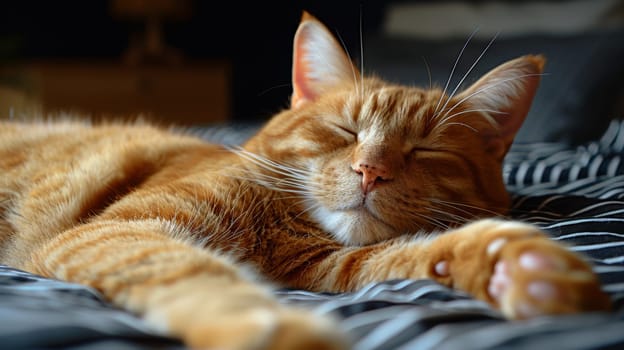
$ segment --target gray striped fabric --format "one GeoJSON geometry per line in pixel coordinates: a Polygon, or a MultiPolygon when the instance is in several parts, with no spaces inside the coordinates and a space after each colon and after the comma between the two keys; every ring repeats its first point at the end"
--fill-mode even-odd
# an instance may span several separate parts
{"type": "MultiPolygon", "coordinates": [[[[624,348],[624,164],[624,122],[614,121],[601,139],[573,149],[562,144],[542,144],[514,145],[505,162],[504,175],[514,199],[511,217],[537,224],[552,235],[553,239],[566,243],[571,249],[586,254],[593,263],[606,291],[613,297],[617,312],[541,318],[525,321],[507,321],[487,305],[461,292],[448,289],[430,280],[396,280],[372,284],[353,293],[333,294],[315,293],[299,290],[277,290],[276,295],[284,303],[311,309],[320,314],[329,314],[339,318],[341,328],[352,335],[355,349],[609,349],[624,348]]],[[[106,304],[94,291],[84,287],[45,279],[6,267],[0,267],[0,348],[15,349],[50,348],[85,349],[183,349],[179,343],[156,336],[137,319],[106,304]]],[[[254,127],[228,127],[192,131],[205,138],[232,144],[240,143],[253,132],[254,127]]]]}

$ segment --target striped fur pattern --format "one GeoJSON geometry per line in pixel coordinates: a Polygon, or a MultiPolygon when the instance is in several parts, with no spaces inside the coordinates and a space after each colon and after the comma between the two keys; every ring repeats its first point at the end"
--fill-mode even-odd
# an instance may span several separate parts
{"type": "Polygon", "coordinates": [[[584,259],[548,239],[535,227],[517,222],[479,218],[506,214],[510,201],[502,180],[501,162],[530,106],[544,62],[540,56],[525,56],[501,65],[462,91],[435,88],[426,90],[390,84],[374,77],[362,77],[328,30],[312,16],[305,13],[295,37],[291,108],[279,113],[240,149],[208,144],[200,139],[146,125],[109,123],[96,126],[74,121],[0,123],[0,262],[46,276],[93,286],[115,304],[144,317],[151,326],[198,348],[340,349],[348,347],[348,340],[334,328],[332,320],[276,303],[268,283],[317,291],[351,291],[372,282],[396,278],[431,278],[450,287],[461,289],[501,309],[509,318],[608,309],[610,303],[584,259]]]}

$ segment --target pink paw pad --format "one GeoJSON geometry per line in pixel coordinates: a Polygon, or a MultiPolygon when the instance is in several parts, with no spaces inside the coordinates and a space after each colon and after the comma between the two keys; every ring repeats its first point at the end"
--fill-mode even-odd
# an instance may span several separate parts
{"type": "Polygon", "coordinates": [[[507,289],[511,286],[512,282],[510,272],[510,268],[508,263],[504,261],[498,261],[495,265],[494,269],[494,273],[492,274],[488,288],[489,293],[495,300],[499,300],[507,289]]]}
{"type": "MultiPolygon", "coordinates": [[[[505,260],[500,260],[495,264],[493,273],[488,286],[488,292],[493,299],[500,301],[509,288],[515,287],[513,279],[514,267],[512,262],[505,260]]],[[[518,259],[516,267],[528,271],[552,270],[561,268],[557,263],[548,257],[535,252],[524,252],[518,259]]],[[[545,281],[536,280],[529,283],[526,287],[526,291],[533,299],[544,301],[551,300],[558,297],[559,293],[556,287],[552,284],[545,281]]],[[[523,314],[533,314],[533,310],[517,310],[523,314]]],[[[519,305],[519,309],[532,308],[527,304],[519,305]]]]}
{"type": "Polygon", "coordinates": [[[553,260],[546,256],[533,252],[525,252],[520,256],[519,261],[520,265],[525,269],[530,270],[548,270],[557,269],[558,267],[553,260]]]}
{"type": "Polygon", "coordinates": [[[447,276],[450,274],[450,270],[448,261],[443,261],[445,260],[438,262],[434,267],[434,269],[435,273],[439,276],[447,276]]]}

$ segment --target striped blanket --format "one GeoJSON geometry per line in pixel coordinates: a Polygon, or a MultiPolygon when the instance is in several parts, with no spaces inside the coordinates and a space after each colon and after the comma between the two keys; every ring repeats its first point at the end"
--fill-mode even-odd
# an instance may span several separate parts
{"type": "MultiPolygon", "coordinates": [[[[514,200],[511,217],[536,224],[552,235],[552,239],[564,242],[573,250],[585,253],[593,262],[607,292],[612,296],[616,309],[613,314],[591,314],[540,318],[526,321],[507,321],[485,303],[473,299],[465,293],[448,289],[430,280],[396,280],[372,284],[352,293],[332,294],[284,289],[275,292],[283,303],[303,306],[321,314],[334,314],[341,320],[340,326],[352,335],[355,349],[591,349],[624,348],[624,158],[624,122],[614,121],[600,140],[577,147],[551,143],[514,145],[505,161],[504,176],[514,200]]],[[[180,343],[159,336],[144,326],[140,320],[107,304],[95,291],[84,287],[46,279],[7,267],[0,267],[0,347],[10,349],[55,348],[90,350],[99,349],[184,349],[180,343]]],[[[224,127],[200,131],[207,139],[237,144],[250,134],[251,129],[224,127]]]]}

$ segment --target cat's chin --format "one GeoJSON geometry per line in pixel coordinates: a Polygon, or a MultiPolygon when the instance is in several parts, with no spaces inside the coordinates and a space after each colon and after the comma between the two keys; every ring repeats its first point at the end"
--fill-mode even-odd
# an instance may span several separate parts
{"type": "Polygon", "coordinates": [[[320,207],[311,211],[311,215],[316,222],[326,231],[332,234],[335,239],[347,245],[367,245],[398,236],[399,234],[395,229],[373,215],[367,210],[363,208],[344,210],[332,210],[320,207]]]}

